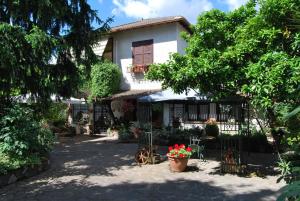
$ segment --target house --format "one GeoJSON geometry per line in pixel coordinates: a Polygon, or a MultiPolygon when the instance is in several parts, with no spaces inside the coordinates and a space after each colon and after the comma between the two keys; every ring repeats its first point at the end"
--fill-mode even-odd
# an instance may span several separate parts
{"type": "MultiPolygon", "coordinates": [[[[185,40],[181,38],[181,32],[186,32],[191,33],[190,24],[183,16],[175,16],[171,17],[166,17],[147,19],[143,19],[139,21],[118,26],[112,28],[109,34],[104,38],[94,47],[94,51],[97,55],[109,60],[119,65],[123,74],[119,93],[109,97],[112,100],[111,107],[115,117],[132,121],[146,122],[151,121],[157,126],[174,126],[175,124],[186,127],[202,126],[207,119],[212,118],[216,118],[219,122],[231,119],[241,119],[240,115],[241,105],[238,105],[226,102],[220,103],[212,102],[204,96],[200,96],[196,93],[191,91],[186,94],[174,94],[170,89],[163,91],[160,82],[146,80],[144,77],[150,64],[157,63],[163,63],[167,61],[171,53],[177,53],[184,54],[187,45],[185,40]],[[221,110],[230,110],[226,117],[218,115],[221,110]]],[[[100,132],[108,118],[108,110],[107,106],[101,105],[94,105],[93,110],[93,120],[96,132],[100,132]]],[[[83,108],[87,111],[89,108],[83,108]]]]}

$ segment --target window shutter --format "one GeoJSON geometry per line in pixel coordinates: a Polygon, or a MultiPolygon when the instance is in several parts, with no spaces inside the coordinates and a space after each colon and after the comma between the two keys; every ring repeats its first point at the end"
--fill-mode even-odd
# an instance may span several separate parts
{"type": "Polygon", "coordinates": [[[153,40],[147,40],[145,41],[141,41],[133,42],[132,45],[132,49],[133,65],[149,65],[153,63],[153,40]]]}
{"type": "Polygon", "coordinates": [[[141,46],[133,46],[133,65],[136,65],[143,64],[143,47],[141,46]]]}
{"type": "Polygon", "coordinates": [[[144,46],[144,56],[143,54],[144,58],[144,63],[145,65],[149,65],[153,63],[153,43],[149,44],[144,46]]]}

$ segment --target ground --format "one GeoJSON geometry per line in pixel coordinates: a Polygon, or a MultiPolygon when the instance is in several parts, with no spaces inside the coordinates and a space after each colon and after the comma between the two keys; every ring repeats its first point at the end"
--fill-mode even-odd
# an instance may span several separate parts
{"type": "Polygon", "coordinates": [[[107,201],[167,201],[171,200],[204,201],[209,201],[213,200],[220,201],[272,201],[277,199],[279,189],[285,184],[281,183],[276,183],[277,176],[269,176],[265,178],[255,177],[247,178],[229,174],[223,175],[218,174],[218,170],[219,163],[215,161],[208,161],[204,162],[196,159],[189,160],[189,167],[188,171],[181,173],[174,173],[170,172],[167,161],[156,165],[137,166],[134,162],[133,157],[137,149],[137,144],[121,144],[106,138],[76,137],[62,140],[55,148],[51,155],[52,167],[47,171],[35,177],[21,181],[6,187],[0,189],[0,201],[51,201],[90,201],[94,200],[107,201]]]}

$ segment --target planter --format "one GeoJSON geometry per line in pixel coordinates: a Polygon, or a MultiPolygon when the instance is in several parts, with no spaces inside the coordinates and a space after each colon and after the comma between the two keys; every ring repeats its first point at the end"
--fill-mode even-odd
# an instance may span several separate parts
{"type": "Polygon", "coordinates": [[[176,158],[168,156],[169,161],[170,165],[170,170],[174,172],[182,172],[186,169],[188,161],[188,158],[176,158]]]}
{"type": "Polygon", "coordinates": [[[207,124],[205,128],[205,132],[207,136],[217,137],[219,134],[219,129],[217,125],[213,124],[214,125],[207,124]]]}
{"type": "Polygon", "coordinates": [[[133,73],[144,73],[148,71],[148,66],[146,65],[136,65],[132,67],[131,70],[133,73]]]}

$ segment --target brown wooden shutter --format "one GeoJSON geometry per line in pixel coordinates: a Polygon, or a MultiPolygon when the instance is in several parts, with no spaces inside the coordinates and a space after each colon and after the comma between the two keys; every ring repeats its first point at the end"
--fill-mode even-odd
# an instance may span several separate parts
{"type": "Polygon", "coordinates": [[[153,63],[153,40],[151,44],[149,44],[145,45],[144,48],[144,56],[143,54],[144,58],[142,59],[144,59],[144,63],[142,64],[147,65],[149,65],[153,63]]]}
{"type": "Polygon", "coordinates": [[[132,49],[133,65],[149,65],[153,63],[153,40],[147,40],[145,41],[141,41],[133,42],[132,45],[132,49]]]}

